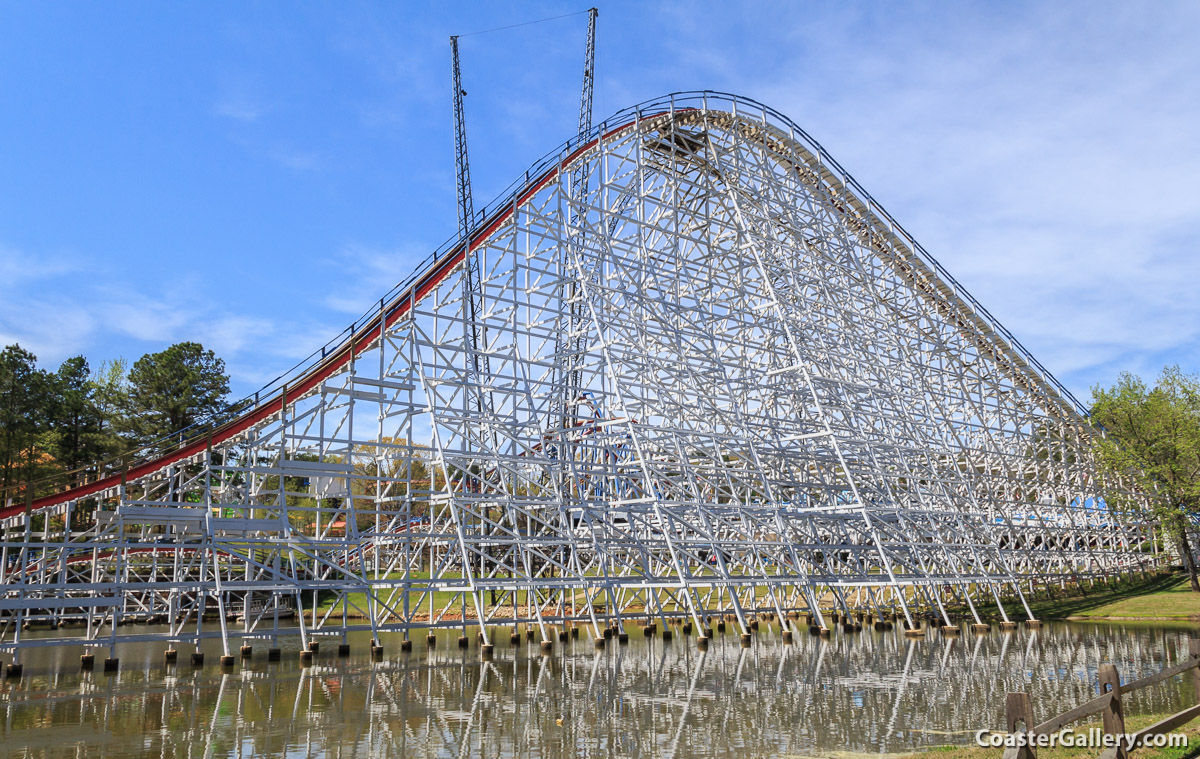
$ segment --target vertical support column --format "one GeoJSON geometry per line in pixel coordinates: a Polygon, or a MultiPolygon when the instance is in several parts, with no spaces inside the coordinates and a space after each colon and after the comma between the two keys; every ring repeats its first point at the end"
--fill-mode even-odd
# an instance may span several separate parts
{"type": "MultiPolygon", "coordinates": [[[[212,435],[211,430],[207,434],[205,461],[204,490],[205,520],[209,533],[207,543],[210,551],[213,570],[213,580],[217,606],[222,647],[222,655],[220,659],[221,666],[233,666],[234,660],[230,653],[225,598],[223,587],[220,563],[220,554],[216,542],[216,532],[212,520],[213,509],[211,481],[212,463],[212,435]]],[[[250,609],[244,605],[242,614],[249,615],[250,609]]],[[[247,591],[245,598],[250,597],[247,591]]]]}

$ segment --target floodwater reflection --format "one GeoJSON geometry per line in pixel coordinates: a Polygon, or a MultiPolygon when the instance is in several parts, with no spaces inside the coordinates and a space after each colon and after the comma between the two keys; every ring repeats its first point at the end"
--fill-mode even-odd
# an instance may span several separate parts
{"type": "MultiPolygon", "coordinates": [[[[178,667],[165,668],[160,645],[120,649],[120,673],[78,673],[78,649],[33,649],[23,656],[25,677],[0,685],[0,757],[243,757],[269,755],[347,759],[354,757],[653,757],[817,755],[834,752],[879,753],[970,741],[975,729],[1001,727],[1004,694],[1018,689],[1030,692],[1037,717],[1067,709],[1096,695],[1096,666],[1115,662],[1125,681],[1151,673],[1185,658],[1191,629],[1061,624],[1034,631],[911,641],[897,631],[836,635],[831,641],[798,635],[794,645],[783,645],[778,629],[764,626],[749,649],[742,649],[736,635],[718,635],[706,652],[698,651],[693,639],[645,640],[635,628],[628,644],[597,652],[588,638],[556,645],[552,656],[542,657],[536,645],[497,646],[493,662],[481,662],[475,645],[462,652],[448,634],[435,649],[400,653],[398,640],[385,639],[386,661],[370,662],[367,639],[351,636],[352,656],[341,660],[323,649],[314,666],[301,669],[296,651],[285,651],[282,663],[267,663],[261,650],[249,664],[222,672],[212,648],[204,668],[193,669],[182,650],[178,667]]],[[[1178,678],[1127,697],[1126,714],[1173,711],[1191,702],[1190,687],[1178,678]]]]}

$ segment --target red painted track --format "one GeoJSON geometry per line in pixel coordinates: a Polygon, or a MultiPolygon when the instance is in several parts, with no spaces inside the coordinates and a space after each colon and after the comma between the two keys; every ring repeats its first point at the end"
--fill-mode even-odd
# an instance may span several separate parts
{"type": "MultiPolygon", "coordinates": [[[[378,316],[364,326],[364,331],[356,334],[345,344],[313,367],[294,384],[247,414],[215,429],[211,439],[212,445],[224,442],[280,412],[286,397],[294,399],[302,397],[337,372],[366,349],[379,334],[408,313],[414,303],[421,300],[450,275],[464,257],[464,248],[461,244],[430,265],[429,269],[385,308],[382,316],[378,316]]],[[[664,115],[656,112],[613,128],[579,147],[560,163],[526,186],[515,202],[506,204],[500,213],[488,220],[470,237],[469,248],[473,249],[498,229],[512,214],[515,207],[523,205],[557,176],[560,170],[603,140],[644,120],[664,115]]],[[[134,466],[125,473],[127,481],[137,480],[171,464],[204,452],[209,444],[208,437],[203,437],[165,455],[134,466]]],[[[116,474],[93,482],[35,500],[31,508],[36,511],[95,494],[120,485],[122,475],[116,474]]],[[[0,510],[0,519],[24,513],[24,504],[0,510]]]]}

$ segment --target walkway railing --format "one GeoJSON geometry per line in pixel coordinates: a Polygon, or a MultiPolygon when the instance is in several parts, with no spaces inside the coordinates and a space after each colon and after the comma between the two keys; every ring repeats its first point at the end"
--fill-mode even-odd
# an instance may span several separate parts
{"type": "MultiPolygon", "coordinates": [[[[1010,736],[1018,734],[1020,725],[1025,733],[1039,736],[1057,733],[1070,724],[1098,713],[1102,715],[1103,732],[1095,737],[1110,736],[1102,740],[1105,747],[1099,759],[1125,759],[1131,751],[1143,746],[1148,739],[1168,733],[1200,716],[1200,703],[1169,716],[1132,734],[1127,733],[1122,703],[1123,695],[1161,683],[1177,675],[1189,672],[1196,698],[1200,702],[1200,638],[1188,641],[1188,658],[1181,663],[1130,683],[1122,684],[1116,666],[1111,664],[1101,665],[1098,672],[1100,696],[1034,726],[1032,708],[1028,694],[1019,692],[1006,694],[1006,728],[1010,736]]],[[[1037,759],[1037,745],[1007,746],[1002,759],[1037,759]]]]}

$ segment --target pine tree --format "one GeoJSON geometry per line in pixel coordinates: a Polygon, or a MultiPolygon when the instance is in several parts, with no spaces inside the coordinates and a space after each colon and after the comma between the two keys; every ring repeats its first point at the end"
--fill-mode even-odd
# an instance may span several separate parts
{"type": "Polygon", "coordinates": [[[38,437],[45,430],[44,422],[49,381],[45,373],[36,368],[36,357],[16,344],[6,347],[0,354],[0,487],[9,498],[16,494],[12,486],[35,477],[40,464],[37,449],[38,437]]]}
{"type": "Polygon", "coordinates": [[[201,431],[194,426],[224,409],[229,387],[224,361],[198,343],[184,342],[173,345],[161,352],[145,355],[134,363],[129,375],[129,412],[125,424],[136,442],[145,445],[189,429],[188,436],[201,431]]]}

